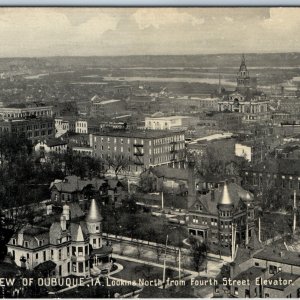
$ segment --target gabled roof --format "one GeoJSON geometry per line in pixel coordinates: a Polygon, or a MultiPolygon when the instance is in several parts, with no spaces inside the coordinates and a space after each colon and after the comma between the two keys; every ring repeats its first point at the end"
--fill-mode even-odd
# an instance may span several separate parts
{"type": "Polygon", "coordinates": [[[285,250],[278,250],[277,248],[273,247],[267,247],[256,254],[255,253],[253,257],[259,259],[287,264],[289,265],[300,266],[300,258],[298,252],[293,252],[285,250]]]}
{"type": "Polygon", "coordinates": [[[253,230],[252,235],[247,246],[250,249],[256,251],[254,250],[259,250],[263,248],[263,246],[261,242],[260,243],[258,239],[255,230],[254,232],[253,230]]]}
{"type": "Polygon", "coordinates": [[[48,139],[44,141],[45,144],[50,147],[58,146],[62,145],[66,145],[67,143],[67,142],[62,140],[59,138],[50,138],[52,139],[48,139]]]}
{"type": "Polygon", "coordinates": [[[94,178],[92,180],[86,179],[82,179],[76,176],[72,175],[73,176],[66,176],[64,180],[55,180],[55,181],[51,183],[50,188],[51,190],[54,186],[58,191],[63,192],[72,193],[81,191],[89,185],[91,185],[93,189],[97,190],[106,182],[102,179],[94,178]]]}
{"type": "Polygon", "coordinates": [[[151,167],[150,169],[150,173],[151,172],[160,178],[163,177],[167,179],[182,180],[187,181],[188,179],[188,171],[187,169],[183,169],[173,168],[166,166],[159,166],[155,167],[151,167]]]}

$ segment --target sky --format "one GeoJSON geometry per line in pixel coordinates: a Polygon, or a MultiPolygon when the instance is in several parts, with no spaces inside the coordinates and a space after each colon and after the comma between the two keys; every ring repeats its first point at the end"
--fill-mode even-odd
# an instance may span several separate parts
{"type": "Polygon", "coordinates": [[[0,12],[0,57],[78,56],[155,55],[175,55],[229,53],[300,52],[300,8],[154,8],[7,8],[1,7],[0,12]]]}

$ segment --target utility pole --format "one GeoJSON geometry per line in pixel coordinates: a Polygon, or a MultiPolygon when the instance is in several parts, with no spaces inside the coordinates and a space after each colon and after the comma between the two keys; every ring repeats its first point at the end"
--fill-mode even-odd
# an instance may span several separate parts
{"type": "Polygon", "coordinates": [[[167,250],[168,236],[168,234],[166,238],[165,253],[164,261],[163,272],[163,286],[165,289],[166,277],[166,262],[167,250]]]}
{"type": "Polygon", "coordinates": [[[297,210],[296,195],[296,190],[294,190],[294,196],[293,211],[293,234],[295,234],[296,230],[296,216],[297,210]]]}
{"type": "Polygon", "coordinates": [[[179,282],[181,278],[181,251],[179,248],[179,274],[178,278],[179,276],[179,282]]]}

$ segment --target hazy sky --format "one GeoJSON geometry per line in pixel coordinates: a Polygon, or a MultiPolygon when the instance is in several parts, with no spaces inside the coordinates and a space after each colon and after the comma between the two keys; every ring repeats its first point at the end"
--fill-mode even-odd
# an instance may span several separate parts
{"type": "Polygon", "coordinates": [[[236,53],[246,52],[300,52],[300,8],[155,8],[0,8],[0,57],[19,56],[92,55],[176,54],[236,53]]]}

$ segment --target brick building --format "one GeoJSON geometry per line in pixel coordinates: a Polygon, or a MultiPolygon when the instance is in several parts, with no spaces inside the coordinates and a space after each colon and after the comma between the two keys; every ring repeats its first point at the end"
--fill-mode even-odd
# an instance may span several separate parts
{"type": "Polygon", "coordinates": [[[128,161],[128,171],[132,174],[139,174],[144,170],[152,166],[168,164],[177,161],[181,159],[181,154],[185,148],[185,140],[183,131],[151,130],[142,130],[136,129],[130,130],[122,129],[111,130],[111,129],[92,136],[92,145],[94,153],[94,156],[104,158],[108,157],[112,158],[116,157],[120,157],[128,161]]]}
{"type": "Polygon", "coordinates": [[[225,255],[229,255],[232,248],[232,244],[233,230],[235,230],[236,240],[236,244],[248,244],[250,239],[254,232],[254,223],[255,219],[254,210],[254,198],[252,194],[244,189],[239,185],[233,182],[227,182],[219,184],[217,188],[213,187],[205,194],[200,194],[196,188],[193,172],[190,168],[188,203],[189,203],[188,221],[187,225],[189,233],[204,240],[209,245],[211,249],[225,255]]]}
{"type": "Polygon", "coordinates": [[[32,143],[36,143],[40,140],[49,138],[53,138],[55,134],[55,130],[54,121],[52,118],[30,118],[26,119],[20,119],[0,120],[0,133],[24,134],[32,143]]]}

